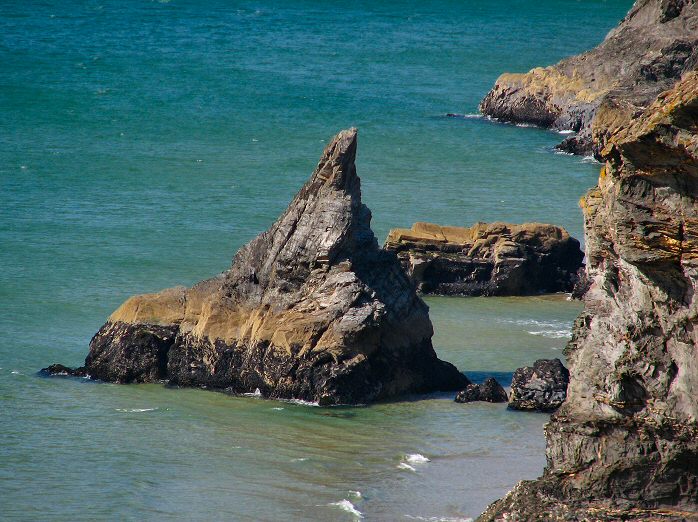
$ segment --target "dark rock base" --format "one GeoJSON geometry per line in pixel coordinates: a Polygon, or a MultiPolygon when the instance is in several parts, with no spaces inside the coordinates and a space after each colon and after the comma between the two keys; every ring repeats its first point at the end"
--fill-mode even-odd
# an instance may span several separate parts
{"type": "Polygon", "coordinates": [[[299,399],[324,405],[363,404],[407,393],[423,393],[461,390],[470,381],[451,364],[429,356],[427,350],[415,350],[410,357],[402,355],[391,358],[387,354],[360,360],[335,361],[331,354],[300,354],[300,347],[293,353],[286,353],[259,342],[252,348],[246,345],[228,345],[221,341],[213,343],[177,333],[177,328],[116,322],[105,324],[92,339],[85,367],[73,370],[62,365],[53,365],[41,371],[49,375],[77,375],[110,382],[124,383],[167,382],[172,385],[202,387],[243,394],[259,391],[264,398],[299,399]]]}
{"type": "Polygon", "coordinates": [[[507,402],[508,397],[503,387],[493,378],[488,378],[481,384],[471,384],[457,394],[454,402],[465,403],[478,401],[482,401],[494,403],[500,403],[507,402]]]}
{"type": "Polygon", "coordinates": [[[498,522],[511,521],[522,522],[535,521],[558,522],[612,522],[623,521],[632,522],[636,521],[655,522],[663,521],[670,522],[686,522],[698,520],[698,512],[674,506],[654,507],[621,506],[610,501],[572,500],[561,496],[558,480],[544,478],[534,481],[522,481],[504,498],[494,503],[478,518],[476,522],[498,522]]]}

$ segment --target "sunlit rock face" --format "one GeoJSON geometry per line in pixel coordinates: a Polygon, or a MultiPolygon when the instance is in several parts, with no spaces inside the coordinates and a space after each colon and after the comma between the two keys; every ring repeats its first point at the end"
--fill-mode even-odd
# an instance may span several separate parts
{"type": "Polygon", "coordinates": [[[698,274],[698,73],[688,73],[672,90],[664,93],[638,118],[627,120],[602,145],[601,154],[605,162],[598,185],[583,198],[588,277],[592,283],[584,298],[586,308],[577,321],[566,353],[571,373],[567,399],[546,427],[548,467],[539,481],[522,483],[504,499],[492,505],[481,520],[500,520],[517,515],[522,520],[534,519],[533,513],[549,520],[609,520],[623,512],[642,518],[681,520],[698,516],[698,298],[696,292],[698,274]]]}
{"type": "Polygon", "coordinates": [[[420,291],[425,294],[484,296],[530,295],[572,291],[577,282],[584,255],[577,240],[571,237],[565,229],[554,225],[535,223],[513,224],[500,222],[476,224],[470,227],[441,226],[429,223],[417,222],[409,229],[391,229],[384,247],[396,253],[403,267],[420,291]]]}
{"type": "Polygon", "coordinates": [[[315,171],[280,218],[268,230],[240,249],[227,272],[188,288],[180,287],[130,298],[116,310],[91,341],[84,370],[93,378],[122,383],[168,380],[171,384],[225,389],[232,392],[259,392],[265,397],[299,399],[327,404],[362,403],[413,393],[463,389],[469,382],[455,367],[437,358],[431,343],[433,331],[426,305],[417,295],[394,254],[380,249],[370,226],[371,212],[361,201],[360,182],[355,165],[358,132],[352,129],[339,133],[326,148],[315,171]]]}
{"type": "Polygon", "coordinates": [[[524,74],[503,73],[481,103],[480,108],[484,114],[509,122],[534,124],[561,130],[566,129],[578,131],[577,135],[564,141],[560,148],[569,152],[584,154],[598,151],[598,136],[609,135],[621,120],[638,115],[663,91],[672,87],[684,73],[698,68],[698,2],[683,0],[638,0],[617,27],[611,31],[600,45],[589,51],[563,60],[553,66],[536,68],[524,74]]]}

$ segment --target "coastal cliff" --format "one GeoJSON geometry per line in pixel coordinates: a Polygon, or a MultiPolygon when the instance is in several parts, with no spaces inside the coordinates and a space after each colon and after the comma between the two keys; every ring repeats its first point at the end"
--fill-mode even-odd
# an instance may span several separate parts
{"type": "Polygon", "coordinates": [[[605,142],[600,153],[604,161],[598,185],[582,199],[590,287],[585,296],[585,309],[576,321],[566,355],[571,371],[566,401],[546,426],[547,468],[539,480],[520,483],[512,492],[489,507],[479,521],[510,520],[692,520],[698,518],[698,299],[696,292],[698,275],[698,73],[692,71],[636,118],[625,120],[605,142]]]}
{"type": "Polygon", "coordinates": [[[653,101],[659,93],[669,88],[686,72],[698,67],[698,4],[693,0],[638,0],[617,27],[611,31],[600,45],[590,51],[563,60],[553,66],[536,68],[524,74],[503,74],[497,79],[494,87],[481,102],[480,109],[485,114],[505,122],[530,123],[559,130],[573,130],[579,134],[564,141],[560,148],[573,153],[600,153],[599,138],[612,133],[618,123],[637,115],[653,101]]]}
{"type": "Polygon", "coordinates": [[[572,291],[584,256],[577,240],[573,238],[562,227],[536,223],[515,224],[503,223],[478,223],[470,227],[454,227],[418,222],[409,229],[392,229],[389,233],[384,248],[396,253],[408,275],[412,278],[419,291],[425,294],[487,296],[526,295],[572,291]]]}
{"type": "Polygon", "coordinates": [[[114,312],[91,341],[85,367],[74,371],[102,380],[122,383],[167,380],[173,385],[210,387],[238,393],[259,391],[265,397],[316,401],[323,405],[364,403],[403,394],[463,389],[469,382],[454,366],[438,359],[431,344],[433,330],[426,305],[417,295],[394,254],[380,249],[370,226],[371,212],[361,201],[360,181],[355,166],[357,131],[353,128],[339,133],[325,149],[317,168],[280,218],[266,231],[238,251],[228,271],[188,288],[180,287],[130,298],[114,312]]]}

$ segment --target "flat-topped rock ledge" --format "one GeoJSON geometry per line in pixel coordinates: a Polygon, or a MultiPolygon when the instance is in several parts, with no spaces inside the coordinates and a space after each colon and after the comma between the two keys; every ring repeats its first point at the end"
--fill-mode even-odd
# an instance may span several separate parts
{"type": "Polygon", "coordinates": [[[698,266],[698,73],[692,71],[636,118],[627,118],[610,137],[601,152],[604,162],[598,184],[582,199],[590,287],[584,295],[585,309],[575,323],[572,338],[565,351],[570,373],[566,399],[545,428],[547,467],[541,479],[522,483],[503,499],[493,504],[481,517],[480,521],[529,520],[698,520],[698,266]]]}
{"type": "Polygon", "coordinates": [[[578,241],[570,236],[565,229],[553,225],[533,223],[519,224],[499,223],[478,223],[468,228],[447,226],[418,222],[409,229],[392,229],[387,237],[385,249],[396,253],[404,269],[420,292],[427,294],[477,296],[511,296],[572,291],[584,256],[578,241]]]}
{"type": "Polygon", "coordinates": [[[533,366],[518,368],[513,375],[509,400],[509,408],[517,410],[547,412],[553,412],[561,406],[566,397],[569,380],[569,373],[560,360],[556,359],[540,359],[535,361],[533,366]]]}
{"type": "MultiPolygon", "coordinates": [[[[410,393],[462,390],[470,381],[452,365],[438,359],[431,344],[433,330],[426,305],[418,296],[394,254],[381,250],[370,227],[371,213],[361,201],[360,181],[355,166],[357,131],[353,128],[339,133],[326,148],[316,169],[280,218],[270,228],[238,251],[228,271],[188,288],[180,287],[132,297],[116,310],[91,341],[83,372],[96,379],[121,383],[168,380],[172,385],[203,386],[238,393],[259,391],[265,397],[307,400],[325,405],[366,403],[410,393]]],[[[53,366],[60,373],[71,373],[63,367],[53,366]]]]}
{"type": "Polygon", "coordinates": [[[526,73],[503,73],[481,103],[480,108],[483,113],[503,121],[529,123],[561,130],[579,131],[577,135],[564,140],[561,149],[578,154],[599,153],[606,139],[625,118],[637,116],[663,91],[672,87],[685,72],[693,70],[698,66],[698,2],[691,0],[638,0],[618,26],[610,32],[602,43],[588,52],[567,58],[552,66],[536,68],[526,73]]]}

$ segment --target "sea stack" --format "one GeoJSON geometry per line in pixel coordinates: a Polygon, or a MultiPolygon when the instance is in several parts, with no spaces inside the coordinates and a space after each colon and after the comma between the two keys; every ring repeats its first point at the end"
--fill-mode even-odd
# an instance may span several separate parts
{"type": "Polygon", "coordinates": [[[684,520],[698,518],[698,231],[698,73],[692,72],[652,104],[640,117],[622,123],[600,151],[604,161],[598,185],[582,199],[590,287],[584,297],[585,309],[576,322],[566,352],[571,374],[567,398],[546,428],[548,462],[544,475],[536,481],[520,483],[508,496],[492,505],[479,520],[684,520]]]}
{"type": "Polygon", "coordinates": [[[497,79],[494,87],[481,102],[480,109],[485,114],[507,122],[530,123],[559,130],[576,130],[579,134],[564,141],[560,148],[569,152],[584,154],[599,152],[593,134],[610,134],[618,122],[637,115],[653,101],[659,93],[669,88],[686,72],[698,67],[698,3],[691,0],[637,0],[626,16],[599,46],[585,53],[565,59],[553,66],[536,68],[524,74],[503,74],[497,79]]]}
{"type": "Polygon", "coordinates": [[[384,247],[396,253],[402,265],[420,292],[427,294],[472,296],[510,296],[573,291],[584,256],[578,240],[571,237],[565,229],[554,225],[535,223],[514,224],[501,222],[477,223],[471,227],[457,227],[418,222],[409,229],[391,229],[384,247]]]}
{"type": "Polygon", "coordinates": [[[280,218],[271,227],[238,251],[228,271],[188,288],[180,287],[132,297],[116,310],[92,339],[84,369],[92,378],[121,383],[167,380],[174,385],[208,387],[238,393],[259,391],[264,397],[306,400],[326,405],[367,403],[404,394],[463,389],[469,382],[454,366],[438,359],[431,344],[433,330],[426,305],[417,295],[394,254],[381,249],[370,227],[371,213],[361,201],[360,181],[356,171],[357,130],[341,131],[325,149],[315,171],[280,218]]]}

